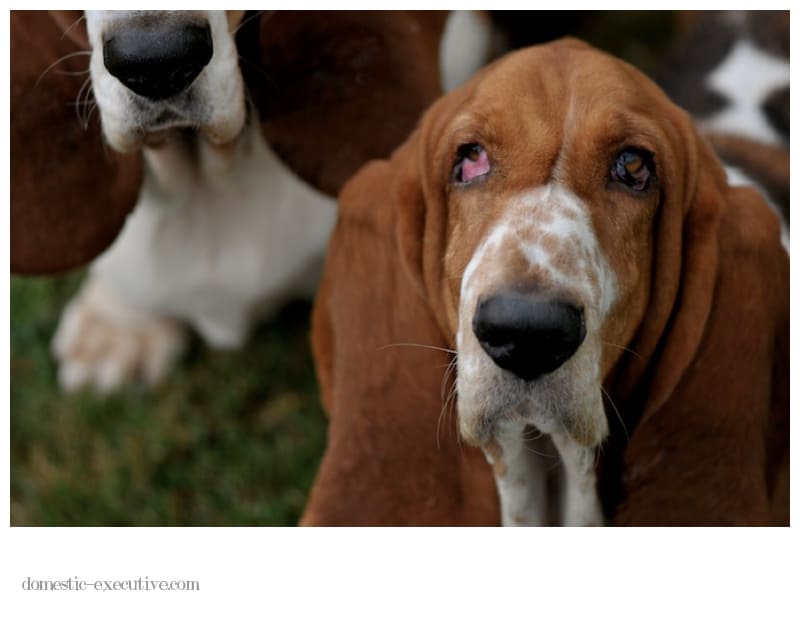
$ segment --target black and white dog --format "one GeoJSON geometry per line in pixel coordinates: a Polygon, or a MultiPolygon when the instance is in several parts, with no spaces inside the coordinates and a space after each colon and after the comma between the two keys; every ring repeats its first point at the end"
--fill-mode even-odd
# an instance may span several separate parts
{"type": "Polygon", "coordinates": [[[711,11],[687,14],[693,17],[687,31],[656,76],[657,81],[678,104],[690,111],[726,166],[732,184],[749,184],[759,188],[773,207],[781,214],[784,225],[783,241],[788,251],[789,195],[789,112],[790,84],[789,51],[789,14],[785,11],[711,11]]]}

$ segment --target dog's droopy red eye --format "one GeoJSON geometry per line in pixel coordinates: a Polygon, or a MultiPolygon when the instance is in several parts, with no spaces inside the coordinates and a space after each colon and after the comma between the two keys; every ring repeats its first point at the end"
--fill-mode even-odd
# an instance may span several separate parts
{"type": "Polygon", "coordinates": [[[476,143],[469,143],[459,147],[457,151],[456,162],[454,168],[454,176],[456,181],[462,183],[467,183],[474,179],[487,174],[491,170],[491,165],[487,153],[481,145],[476,143]]]}

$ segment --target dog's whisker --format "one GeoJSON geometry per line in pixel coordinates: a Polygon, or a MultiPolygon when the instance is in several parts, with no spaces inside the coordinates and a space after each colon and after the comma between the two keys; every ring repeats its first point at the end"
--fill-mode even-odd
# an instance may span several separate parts
{"type": "Polygon", "coordinates": [[[83,125],[84,130],[88,130],[89,114],[91,110],[91,106],[94,102],[93,93],[91,85],[91,78],[89,81],[88,87],[85,89],[83,98],[82,109],[84,110],[83,125]]]}
{"type": "Polygon", "coordinates": [[[54,70],[54,73],[62,75],[74,76],[87,74],[90,72],[90,68],[82,71],[72,71],[54,70]]]}
{"type": "Polygon", "coordinates": [[[560,457],[555,457],[559,460],[554,461],[550,466],[545,469],[545,474],[549,474],[558,468],[562,463],[560,457]]]}
{"type": "Polygon", "coordinates": [[[392,344],[388,344],[378,348],[379,351],[389,348],[396,347],[415,347],[428,349],[440,351],[455,355],[458,352],[452,349],[429,345],[424,344],[410,343],[394,343],[392,344]]]}
{"type": "Polygon", "coordinates": [[[80,122],[82,127],[86,130],[86,123],[85,118],[89,108],[89,102],[84,96],[77,107],[80,122]]]}
{"type": "MultiPolygon", "coordinates": [[[[447,400],[445,409],[447,413],[453,414],[454,417],[457,416],[457,411],[456,407],[454,403],[457,398],[457,387],[455,382],[454,382],[447,400]]],[[[460,450],[463,448],[460,431],[456,425],[455,431],[456,435],[456,441],[458,445],[460,450]]]]}
{"type": "Polygon", "coordinates": [[[74,104],[76,112],[76,116],[79,122],[83,127],[83,123],[80,112],[81,107],[87,103],[83,99],[83,95],[85,90],[90,86],[91,81],[91,77],[88,77],[83,83],[77,94],[74,104]]]}
{"type": "Polygon", "coordinates": [[[642,361],[642,356],[635,351],[627,347],[613,343],[605,341],[600,341],[605,345],[617,348],[630,353],[635,356],[642,361]]]}
{"type": "MultiPolygon", "coordinates": [[[[445,406],[445,418],[448,414],[456,419],[457,416],[457,410],[455,405],[457,398],[457,385],[455,381],[454,381],[451,387],[445,406]]],[[[460,434],[459,430],[456,423],[455,431],[457,436],[460,434]]]]}
{"type": "Polygon", "coordinates": [[[446,366],[446,370],[443,376],[442,381],[440,388],[440,399],[444,400],[444,393],[447,382],[450,377],[452,372],[455,368],[457,360],[457,357],[453,357],[450,361],[446,366]]]}
{"type": "Polygon", "coordinates": [[[98,107],[97,103],[93,101],[90,107],[87,117],[86,123],[85,130],[88,130],[88,126],[94,111],[98,109],[98,107]]]}
{"type": "Polygon", "coordinates": [[[278,89],[278,85],[276,81],[258,64],[254,62],[248,58],[239,54],[238,59],[243,62],[244,62],[254,69],[266,82],[270,86],[277,91],[278,89]]]}
{"type": "Polygon", "coordinates": [[[91,120],[93,113],[97,107],[96,105],[90,105],[88,112],[86,116],[84,126],[84,130],[88,130],[91,120]]]}
{"type": "Polygon", "coordinates": [[[526,445],[535,442],[547,436],[547,434],[538,430],[532,431],[525,430],[522,435],[522,439],[523,447],[528,451],[546,458],[554,458],[560,460],[560,456],[549,453],[542,452],[526,445]]]}
{"type": "Polygon", "coordinates": [[[238,32],[243,27],[254,20],[263,16],[267,19],[271,18],[276,11],[272,10],[271,11],[261,10],[262,11],[257,11],[252,15],[249,16],[242,20],[236,28],[231,32],[234,37],[238,32]]]}
{"type": "Polygon", "coordinates": [[[444,395],[448,382],[451,378],[453,373],[456,368],[457,357],[454,357],[449,364],[443,376],[440,391],[440,397],[442,404],[437,420],[436,435],[436,441],[437,449],[440,449],[440,432],[442,421],[445,415],[449,405],[456,392],[456,383],[454,379],[450,388],[450,392],[446,399],[444,395]]]}
{"type": "Polygon", "coordinates": [[[561,460],[559,456],[543,452],[537,450],[527,446],[528,445],[523,445],[524,449],[529,452],[534,453],[545,458],[561,460]]]}
{"type": "Polygon", "coordinates": [[[82,16],[77,19],[69,26],[62,32],[61,40],[63,40],[72,29],[81,22],[85,20],[85,15],[80,15],[82,16]]]}
{"type": "Polygon", "coordinates": [[[537,434],[533,436],[529,437],[527,437],[523,435],[523,441],[527,443],[530,442],[534,442],[539,440],[546,436],[545,433],[537,432],[537,434]]]}
{"type": "Polygon", "coordinates": [[[619,420],[625,434],[627,441],[631,440],[627,428],[617,407],[613,401],[611,397],[602,385],[600,385],[601,391],[605,396],[608,400],[611,406],[615,412],[619,420]]]}
{"type": "Polygon", "coordinates": [[[51,70],[56,66],[62,62],[74,57],[81,56],[90,56],[92,52],[88,51],[77,51],[65,55],[58,59],[52,63],[46,68],[44,70],[37,79],[34,85],[34,88],[38,86],[43,77],[51,70]]]}

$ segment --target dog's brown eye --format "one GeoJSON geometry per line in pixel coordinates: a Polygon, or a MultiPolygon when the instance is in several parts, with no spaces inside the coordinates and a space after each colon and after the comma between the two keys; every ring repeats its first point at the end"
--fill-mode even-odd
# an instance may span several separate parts
{"type": "Polygon", "coordinates": [[[480,157],[482,150],[480,146],[476,144],[470,144],[465,155],[470,161],[476,162],[480,157]]]}
{"type": "Polygon", "coordinates": [[[474,179],[487,174],[491,168],[491,164],[484,148],[479,143],[469,143],[459,146],[456,155],[456,159],[453,170],[455,181],[461,183],[467,183],[474,179]]]}
{"type": "Polygon", "coordinates": [[[611,169],[611,176],[613,180],[626,186],[636,191],[645,191],[650,185],[651,176],[653,175],[654,165],[652,153],[643,150],[630,148],[622,151],[617,157],[611,169]]]}

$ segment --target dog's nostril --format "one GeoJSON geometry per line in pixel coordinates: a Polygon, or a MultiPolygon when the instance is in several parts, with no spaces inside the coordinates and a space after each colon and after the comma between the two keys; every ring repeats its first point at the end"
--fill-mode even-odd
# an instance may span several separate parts
{"type": "Polygon", "coordinates": [[[563,302],[538,300],[529,294],[514,292],[504,292],[479,300],[473,320],[473,330],[483,349],[498,366],[528,381],[557,369],[573,355],[584,340],[586,333],[582,309],[563,302]]]}
{"type": "Polygon", "coordinates": [[[104,40],[103,50],[104,64],[109,73],[135,93],[152,100],[160,100],[174,96],[185,90],[196,78],[212,58],[213,47],[210,29],[207,23],[202,25],[184,24],[177,26],[173,24],[140,26],[128,26],[113,33],[104,40]]]}

